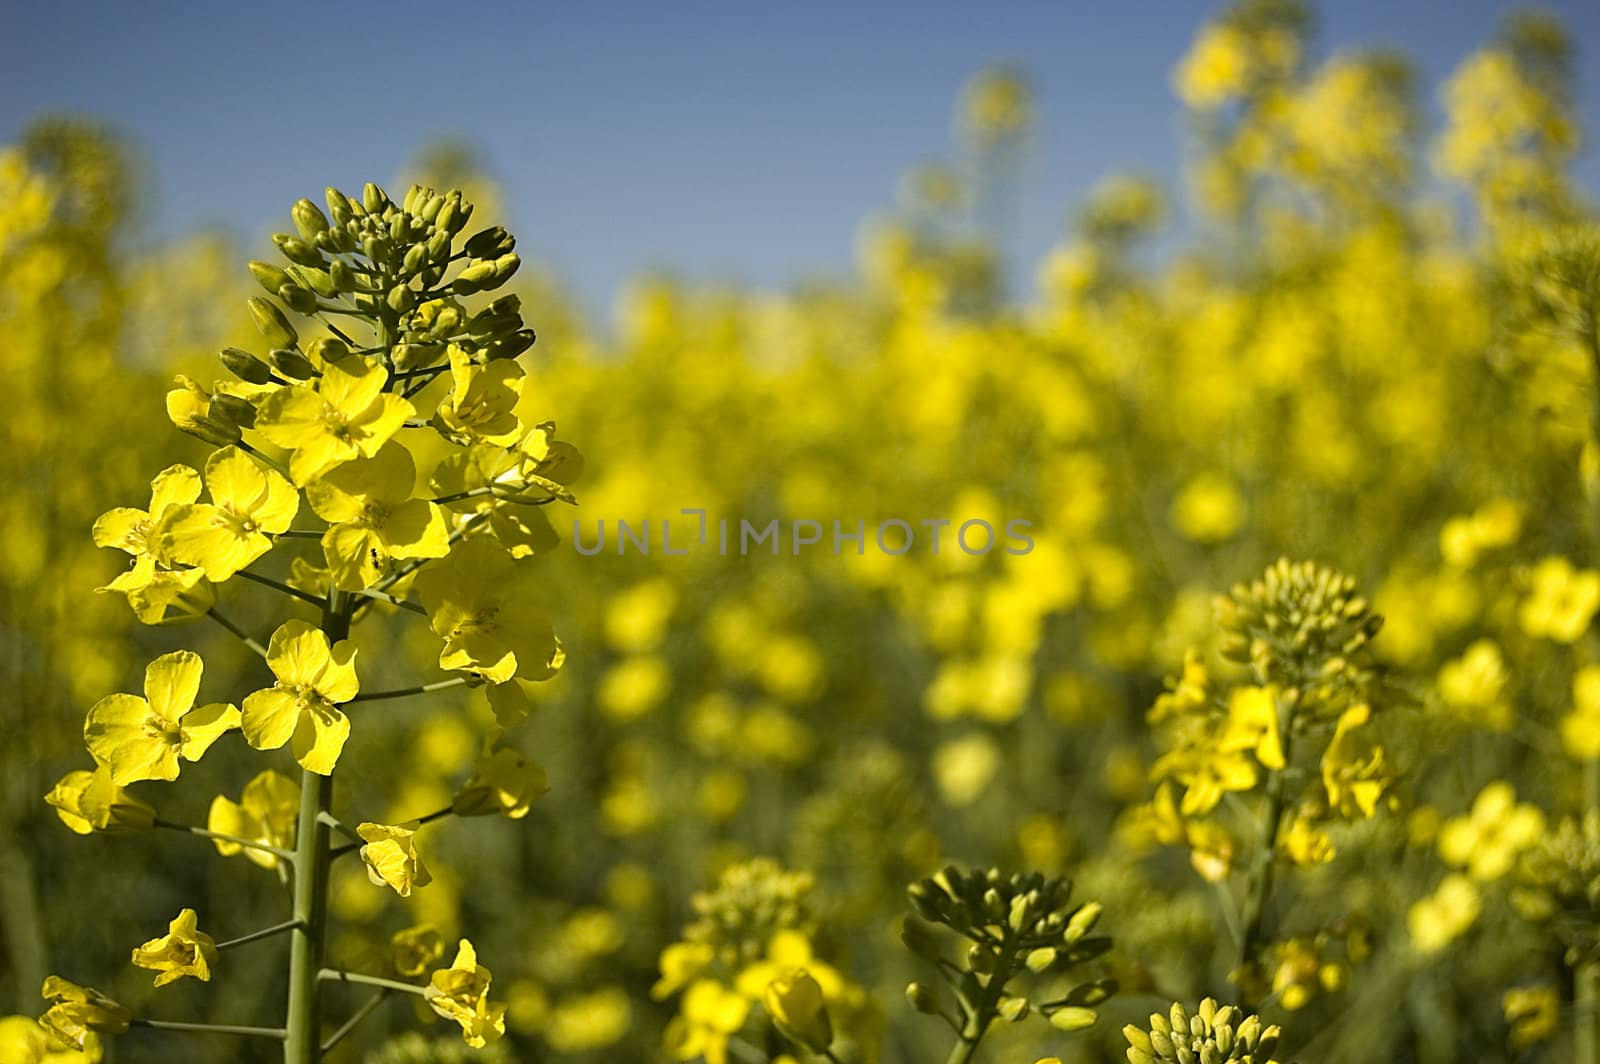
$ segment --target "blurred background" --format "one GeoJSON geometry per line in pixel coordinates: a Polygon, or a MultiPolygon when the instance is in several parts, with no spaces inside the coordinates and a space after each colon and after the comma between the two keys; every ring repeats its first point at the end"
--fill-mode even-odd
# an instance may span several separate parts
{"type": "MultiPolygon", "coordinates": [[[[34,1015],[46,971],[100,986],[137,1009],[154,997],[125,955],[184,904],[240,930],[282,919],[278,878],[195,839],[71,834],[41,797],[80,762],[83,711],[175,645],[201,650],[212,672],[255,676],[259,661],[212,628],[143,628],[103,585],[121,565],[87,535],[104,509],[145,505],[154,472],[209,450],[170,428],[161,399],[175,372],[211,382],[219,348],[257,342],[244,303],[294,200],[377,180],[398,197],[412,181],[466,190],[479,222],[511,228],[526,263],[512,285],[537,333],[521,413],[555,421],[588,463],[575,489],[584,521],[660,521],[703,506],[714,520],[1031,520],[1029,554],[578,555],[565,512],[541,572],[569,660],[514,737],[553,784],[526,820],[445,823],[423,837],[436,882],[402,902],[349,867],[335,885],[333,954],[355,967],[383,955],[390,933],[421,921],[474,939],[509,1010],[510,1037],[481,1060],[672,1060],[677,997],[653,993],[660,955],[697,916],[691,898],[733,868],[755,885],[728,898],[806,895],[792,926],[862,994],[849,1022],[863,1060],[939,1060],[949,1033],[903,1004],[906,981],[927,977],[896,937],[907,883],[951,860],[1063,874],[1104,905],[1120,992],[1089,1031],[1068,1037],[1037,1021],[998,1032],[984,1059],[1123,1060],[1119,1027],[1173,1000],[1227,995],[1231,950],[1219,895],[1240,873],[1227,832],[1203,853],[1152,828],[1158,738],[1145,716],[1192,649],[1215,651],[1210,599],[1286,554],[1348,571],[1387,619],[1375,649],[1413,703],[1378,721],[1395,777],[1379,814],[1328,828],[1331,859],[1296,860],[1274,905],[1268,1018],[1285,1026],[1285,1060],[1571,1060],[1576,941],[1507,869],[1460,868],[1440,829],[1462,818],[1511,855],[1532,844],[1499,834],[1496,784],[1553,825],[1584,806],[1577,675],[1597,658],[1586,631],[1600,598],[1589,497],[1600,244],[1593,235],[1596,7],[1573,0],[1528,13],[1490,2],[1325,5],[1251,0],[1235,4],[928,6],[763,10],[388,6],[338,14],[299,4],[201,10],[185,5],[31,5],[9,11],[0,56],[0,377],[11,395],[0,423],[4,772],[0,774],[0,1011],[34,1015]],[[811,874],[800,887],[753,858],[811,874]]],[[[448,803],[492,719],[481,695],[390,702],[340,763],[341,798],[390,823],[448,803]]],[[[255,1023],[281,966],[270,944],[232,954],[216,982],[163,990],[157,1008],[175,1017],[255,1023]]],[[[458,1059],[460,1040],[393,1004],[335,1056],[384,1064],[458,1059]]],[[[234,743],[147,796],[171,819],[202,824],[213,795],[234,797],[264,759],[234,743]]],[[[372,687],[404,687],[438,654],[434,638],[398,615],[372,687]]],[[[175,1059],[163,1040],[140,1031],[112,1043],[108,1061],[175,1059]]],[[[227,612],[264,637],[278,604],[244,587],[227,612]]],[[[178,1060],[272,1060],[272,1050],[193,1040],[178,1060]]]]}

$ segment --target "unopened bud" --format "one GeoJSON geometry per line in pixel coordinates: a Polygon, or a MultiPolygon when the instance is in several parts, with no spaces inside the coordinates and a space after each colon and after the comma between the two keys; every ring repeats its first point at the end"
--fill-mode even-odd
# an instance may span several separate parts
{"type": "Polygon", "coordinates": [[[256,327],[271,347],[290,347],[297,341],[297,333],[282,312],[276,305],[261,297],[253,297],[247,302],[256,327]]]}
{"type": "Polygon", "coordinates": [[[302,198],[293,205],[291,212],[296,228],[306,241],[314,241],[317,236],[330,228],[328,219],[317,205],[308,199],[302,198]]]}
{"type": "Polygon", "coordinates": [[[298,350],[286,348],[280,348],[272,351],[269,355],[270,364],[282,374],[296,380],[307,380],[319,375],[315,365],[298,350]]]}
{"type": "Polygon", "coordinates": [[[253,384],[263,385],[272,382],[271,367],[248,351],[230,346],[219,353],[219,358],[227,369],[240,379],[253,384]]]}

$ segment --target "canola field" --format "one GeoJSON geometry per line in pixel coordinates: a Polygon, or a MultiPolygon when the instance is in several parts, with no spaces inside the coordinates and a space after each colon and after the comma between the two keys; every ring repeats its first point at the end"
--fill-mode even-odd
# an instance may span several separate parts
{"type": "Polygon", "coordinates": [[[0,152],[0,543],[0,942],[2,1064],[681,1062],[787,1064],[1600,1061],[1600,223],[1568,172],[1581,147],[1573,42],[1553,20],[1517,16],[1439,85],[1420,83],[1402,55],[1317,50],[1307,10],[1281,0],[1242,0],[1205,23],[1171,80],[1188,120],[1182,185],[1108,174],[1041,263],[1012,262],[984,207],[1005,195],[1037,115],[1025,76],[980,71],[956,103],[952,164],[908,171],[899,206],[864,222],[854,275],[777,295],[640,278],[601,328],[501,223],[505,197],[468,152],[424,148],[408,172],[284,204],[270,245],[204,237],[139,247],[131,146],[86,120],[44,120],[0,152]]]}

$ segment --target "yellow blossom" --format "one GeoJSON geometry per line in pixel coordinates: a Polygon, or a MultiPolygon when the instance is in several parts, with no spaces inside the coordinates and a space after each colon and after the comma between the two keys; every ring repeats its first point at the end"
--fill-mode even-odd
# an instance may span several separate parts
{"type": "Polygon", "coordinates": [[[185,977],[193,977],[203,982],[210,982],[212,967],[217,963],[218,955],[213,937],[197,929],[197,917],[194,909],[186,908],[169,924],[169,934],[149,941],[133,951],[132,962],[135,966],[158,971],[154,985],[160,987],[185,977]]]}
{"type": "Polygon", "coordinates": [[[547,617],[538,604],[545,597],[528,564],[516,562],[490,537],[475,536],[460,543],[443,563],[428,568],[418,577],[416,587],[434,632],[446,640],[438,662],[442,669],[472,672],[495,684],[518,676],[532,680],[545,679],[559,668],[563,655],[547,617]]]}
{"type": "Polygon", "coordinates": [[[304,769],[323,775],[331,774],[350,732],[349,720],[337,706],[354,698],[360,689],[354,665],[356,649],[347,639],[330,646],[327,634],[303,621],[291,620],[276,629],[268,646],[267,663],[277,678],[274,687],[249,694],[243,702],[242,729],[248,743],[257,749],[277,749],[290,742],[294,756],[304,769]]]}
{"type": "Polygon", "coordinates": [[[473,775],[455,795],[451,807],[457,815],[470,816],[500,813],[514,820],[526,816],[533,802],[549,791],[549,783],[543,768],[511,747],[499,747],[490,750],[478,763],[473,775]]]}
{"type": "MultiPolygon", "coordinates": [[[[295,838],[300,790],[298,783],[277,771],[269,769],[258,774],[245,785],[238,804],[221,795],[214,798],[208,813],[207,828],[214,832],[250,840],[281,849],[293,848],[295,838]]],[[[275,854],[222,839],[213,839],[214,845],[223,857],[242,854],[250,861],[264,868],[275,868],[280,860],[275,854]]]]}
{"type": "Polygon", "coordinates": [[[86,835],[98,830],[116,833],[149,830],[153,825],[156,810],[146,803],[134,798],[113,781],[109,765],[99,765],[94,771],[78,770],[69,773],[60,780],[45,797],[45,802],[55,808],[59,819],[76,833],[86,835]]]}
{"type": "Polygon", "coordinates": [[[1443,825],[1438,838],[1438,852],[1448,864],[1466,868],[1473,879],[1483,881],[1496,880],[1510,872],[1521,852],[1536,843],[1544,833],[1545,819],[1538,807],[1528,803],[1517,803],[1513,786],[1503,781],[1495,781],[1480,791],[1468,815],[1452,818],[1443,825]]]}
{"type": "Polygon", "coordinates": [[[1508,730],[1512,723],[1512,708],[1504,693],[1509,681],[1500,647],[1493,640],[1485,638],[1472,643],[1461,656],[1442,665],[1437,676],[1437,686],[1441,699],[1467,722],[1502,732],[1508,730]]]}
{"type": "Polygon", "coordinates": [[[1371,711],[1368,705],[1361,703],[1347,709],[1339,717],[1334,734],[1321,759],[1321,775],[1330,806],[1342,816],[1349,818],[1374,816],[1379,801],[1390,781],[1382,747],[1370,739],[1362,728],[1370,719],[1371,711]]]}
{"type": "Polygon", "coordinates": [[[1563,643],[1573,643],[1587,630],[1596,610],[1600,608],[1600,571],[1576,568],[1565,557],[1551,556],[1539,561],[1530,574],[1531,590],[1518,609],[1518,620],[1524,632],[1531,636],[1548,638],[1563,643]]]}
{"type": "Polygon", "coordinates": [[[797,967],[788,970],[768,983],[762,999],[768,1013],[779,1030],[799,1045],[819,1053],[826,1051],[833,1040],[833,1031],[820,984],[803,968],[797,967]]]}
{"type": "Polygon", "coordinates": [[[86,1036],[82,1050],[61,1046],[33,1016],[12,1015],[0,1018],[0,1059],[12,1064],[97,1064],[103,1058],[99,1037],[92,1034],[86,1036]]]}
{"type": "Polygon", "coordinates": [[[749,1013],[749,1000],[714,979],[700,979],[689,986],[682,999],[679,1014],[668,1026],[665,1036],[668,1051],[675,1060],[689,1061],[702,1056],[707,1064],[727,1064],[729,1038],[743,1027],[749,1013]]]}
{"type": "Polygon", "coordinates": [[[443,956],[445,946],[443,937],[437,928],[430,924],[423,924],[395,932],[390,941],[392,963],[397,973],[408,978],[420,976],[443,956]]]}
{"type": "Polygon", "coordinates": [[[200,567],[211,581],[221,582],[271,550],[273,536],[288,530],[299,508],[299,494],[283,476],[260,465],[253,457],[231,446],[215,452],[206,464],[205,479],[212,503],[190,503],[170,508],[159,524],[159,539],[163,553],[175,562],[200,567]]]}
{"type": "Polygon", "coordinates": [[[663,1000],[698,978],[711,963],[714,957],[714,950],[709,944],[698,942],[679,942],[667,946],[659,957],[660,977],[651,989],[651,997],[657,1000],[663,1000]]]}
{"type": "Polygon", "coordinates": [[[155,532],[171,509],[195,502],[201,493],[201,479],[199,473],[189,466],[179,464],[170,466],[157,475],[151,483],[151,499],[148,511],[126,507],[110,510],[97,519],[91,531],[96,546],[121,550],[138,560],[147,556],[164,561],[155,532]]]}
{"type": "Polygon", "coordinates": [[[521,434],[521,426],[514,410],[522,392],[525,371],[514,360],[503,359],[481,364],[472,362],[469,353],[452,344],[448,354],[452,381],[451,393],[437,407],[433,423],[446,438],[462,443],[483,442],[502,446],[514,442],[521,434]]]}
{"type": "Polygon", "coordinates": [[[1467,931],[1476,920],[1481,906],[1478,890],[1471,880],[1459,874],[1451,874],[1443,880],[1434,894],[1415,903],[1408,912],[1407,921],[1411,938],[1417,950],[1425,954],[1437,953],[1467,931]]]}
{"type": "Polygon", "coordinates": [[[92,1032],[104,1034],[124,1034],[128,1029],[131,1015],[128,1009],[92,988],[77,985],[52,974],[45,979],[41,992],[49,1007],[39,1021],[44,1028],[64,1044],[82,1051],[88,1043],[92,1032]]]}
{"type": "Polygon", "coordinates": [[[341,464],[359,457],[372,457],[416,412],[409,401],[384,389],[388,381],[387,371],[376,361],[361,355],[324,365],[322,375],[313,382],[280,387],[260,403],[255,426],[267,440],[292,451],[289,468],[295,484],[303,487],[341,464]]]}
{"type": "Polygon", "coordinates": [[[1275,770],[1284,769],[1285,761],[1280,732],[1279,692],[1275,686],[1236,688],[1231,692],[1228,707],[1228,718],[1219,747],[1226,752],[1251,751],[1263,767],[1275,770]]]}
{"type": "Polygon", "coordinates": [[[1581,668],[1575,673],[1572,686],[1573,707],[1560,721],[1560,733],[1563,749],[1572,757],[1579,760],[1600,760],[1600,666],[1590,665],[1581,668]]]}
{"type": "Polygon", "coordinates": [[[173,780],[179,776],[179,758],[196,762],[222,734],[240,725],[240,710],[231,704],[213,703],[194,709],[204,665],[198,655],[185,650],[157,657],[146,669],[143,698],[125,693],[110,694],[90,708],[84,728],[85,743],[96,759],[110,767],[112,781],[119,785],[150,779],[173,780]]]}
{"type": "Polygon", "coordinates": [[[1561,1000],[1557,988],[1550,986],[1508,988],[1502,999],[1504,1017],[1511,1026],[1511,1044],[1514,1049],[1522,1050],[1552,1038],[1560,1029],[1561,1000]]]}
{"type": "Polygon", "coordinates": [[[369,458],[357,458],[341,465],[307,486],[307,498],[316,514],[331,524],[321,540],[335,588],[357,590],[373,585],[389,571],[391,559],[440,558],[449,552],[448,530],[442,508],[428,500],[412,498],[416,474],[411,453],[398,442],[390,441],[369,458]]]}
{"type": "Polygon", "coordinates": [[[458,953],[450,968],[436,970],[424,990],[424,1001],[439,1015],[460,1025],[467,1045],[478,1048],[499,1039],[505,1032],[504,1015],[506,1006],[488,1003],[487,996],[492,977],[490,971],[477,963],[476,951],[469,941],[463,939],[459,941],[458,953]]]}
{"type": "Polygon", "coordinates": [[[365,843],[359,850],[370,880],[374,885],[391,887],[402,897],[410,897],[413,887],[426,886],[432,878],[415,849],[415,829],[363,821],[356,829],[357,834],[365,843]]]}

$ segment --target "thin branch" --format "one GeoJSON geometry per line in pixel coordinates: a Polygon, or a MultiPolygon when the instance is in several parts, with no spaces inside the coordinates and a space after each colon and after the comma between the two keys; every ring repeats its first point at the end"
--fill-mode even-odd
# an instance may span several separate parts
{"type": "MultiPolygon", "coordinates": [[[[453,806],[448,806],[424,816],[413,820],[400,821],[399,824],[415,824],[418,829],[423,825],[455,813],[453,806]]],[[[337,858],[360,849],[366,844],[356,836],[357,840],[350,843],[333,848],[330,852],[331,858],[337,858]]]]}
{"type": "Polygon", "coordinates": [[[410,687],[383,691],[359,693],[348,701],[352,702],[385,700],[405,697],[464,686],[468,683],[467,679],[460,677],[455,677],[448,679],[410,687]]]}
{"type": "Polygon", "coordinates": [[[424,990],[422,986],[364,974],[324,968],[318,974],[318,979],[322,981],[341,982],[349,984],[360,984],[419,995],[423,994],[424,990]]]}
{"type": "Polygon", "coordinates": [[[214,944],[219,952],[292,931],[303,926],[302,921],[296,919],[288,921],[229,940],[214,944]]]}
{"type": "Polygon", "coordinates": [[[325,598],[278,581],[247,570],[238,570],[237,575],[290,596],[297,598],[321,609],[327,605],[325,598]]]}
{"type": "Polygon", "coordinates": [[[205,614],[242,641],[246,647],[263,658],[268,656],[268,648],[249,635],[241,628],[221,614],[213,607],[205,614]]]}
{"type": "Polygon", "coordinates": [[[184,1033],[213,1034],[260,1038],[281,1041],[286,1040],[287,1032],[281,1028],[267,1028],[250,1026],[195,1023],[134,1018],[128,1021],[130,1026],[184,1033]]]}
{"type": "Polygon", "coordinates": [[[234,441],[234,446],[254,456],[287,478],[292,479],[289,470],[283,464],[242,439],[234,441]]]}
{"type": "Polygon", "coordinates": [[[406,610],[426,616],[428,611],[420,604],[391,594],[385,591],[373,589],[361,589],[348,592],[356,596],[387,603],[406,610]]]}
{"type": "Polygon", "coordinates": [[[320,540],[325,534],[325,530],[321,531],[311,530],[290,530],[276,534],[274,538],[279,539],[309,539],[320,540]]]}
{"type": "Polygon", "coordinates": [[[350,840],[359,841],[359,836],[339,819],[328,812],[324,812],[318,816],[319,821],[350,840]]]}
{"type": "Polygon", "coordinates": [[[321,1051],[325,1054],[356,1029],[363,1020],[380,1006],[388,997],[392,989],[384,986],[366,1002],[322,1044],[321,1051]]]}
{"type": "Polygon", "coordinates": [[[293,862],[295,855],[293,851],[274,846],[250,839],[156,818],[153,822],[154,826],[233,844],[271,854],[281,860],[293,862]]]}

